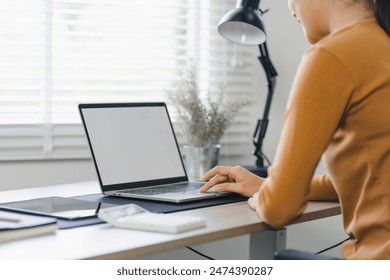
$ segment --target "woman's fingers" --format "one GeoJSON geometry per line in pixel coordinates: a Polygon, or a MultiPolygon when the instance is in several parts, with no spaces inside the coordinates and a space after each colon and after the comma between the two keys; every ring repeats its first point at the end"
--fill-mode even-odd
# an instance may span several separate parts
{"type": "Polygon", "coordinates": [[[201,179],[201,181],[208,181],[200,190],[201,192],[205,192],[211,188],[215,188],[215,191],[222,192],[232,192],[240,194],[246,196],[250,197],[256,192],[257,192],[263,180],[264,179],[255,175],[242,167],[238,166],[232,167],[221,166],[217,166],[212,169],[205,174],[201,179]]]}

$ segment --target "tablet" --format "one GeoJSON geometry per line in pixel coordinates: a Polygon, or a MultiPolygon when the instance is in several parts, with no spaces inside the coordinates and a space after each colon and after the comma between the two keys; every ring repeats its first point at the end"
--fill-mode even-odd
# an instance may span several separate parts
{"type": "Polygon", "coordinates": [[[117,205],[81,200],[71,198],[52,196],[53,197],[48,197],[12,202],[0,204],[0,209],[10,210],[16,212],[27,213],[44,216],[54,217],[62,219],[71,220],[87,218],[96,217],[100,209],[112,207],[117,205]]]}

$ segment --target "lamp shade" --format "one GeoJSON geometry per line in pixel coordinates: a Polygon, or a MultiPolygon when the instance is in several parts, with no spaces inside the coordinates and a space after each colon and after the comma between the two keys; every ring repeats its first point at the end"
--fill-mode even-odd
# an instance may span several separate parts
{"type": "Polygon", "coordinates": [[[264,43],[266,39],[266,35],[264,26],[262,21],[261,14],[259,10],[259,6],[260,0],[238,0],[237,3],[236,8],[230,11],[223,16],[218,25],[218,32],[224,37],[228,40],[238,44],[247,45],[258,45],[264,43]]]}

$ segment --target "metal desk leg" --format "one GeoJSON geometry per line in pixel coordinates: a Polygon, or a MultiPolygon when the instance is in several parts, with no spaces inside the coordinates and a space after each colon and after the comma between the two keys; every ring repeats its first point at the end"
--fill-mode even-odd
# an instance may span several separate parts
{"type": "Polygon", "coordinates": [[[250,241],[249,258],[252,259],[264,260],[266,259],[270,260],[274,259],[274,252],[281,250],[286,249],[286,228],[280,229],[272,229],[256,233],[250,234],[250,241]]]}

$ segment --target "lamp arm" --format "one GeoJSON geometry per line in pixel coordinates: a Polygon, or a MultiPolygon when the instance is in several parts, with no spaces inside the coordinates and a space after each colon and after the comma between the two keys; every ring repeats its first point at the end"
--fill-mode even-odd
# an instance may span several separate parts
{"type": "Polygon", "coordinates": [[[276,84],[276,77],[278,74],[271,61],[269,56],[266,42],[259,45],[260,55],[258,58],[261,64],[264,69],[266,75],[267,81],[268,92],[262,119],[258,120],[255,131],[253,137],[253,143],[255,147],[253,154],[256,158],[256,167],[264,167],[264,160],[263,156],[262,147],[269,121],[268,117],[273,96],[274,89],[276,84]]]}

